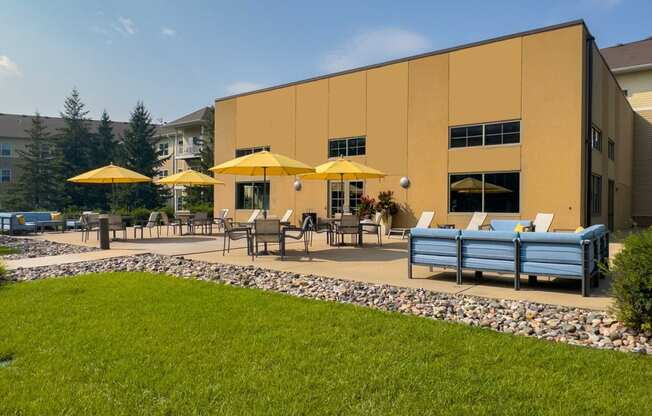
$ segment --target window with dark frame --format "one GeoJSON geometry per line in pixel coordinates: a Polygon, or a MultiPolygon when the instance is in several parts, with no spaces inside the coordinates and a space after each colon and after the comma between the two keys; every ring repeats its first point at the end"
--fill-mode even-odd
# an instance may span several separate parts
{"type": "Polygon", "coordinates": [[[493,172],[487,173],[453,174],[449,175],[449,212],[471,212],[516,213],[520,212],[520,172],[493,172]]]}
{"type": "Polygon", "coordinates": [[[235,153],[235,157],[240,157],[251,154],[264,151],[270,151],[271,147],[269,146],[260,146],[258,147],[244,148],[236,149],[235,153]]]}
{"type": "Polygon", "coordinates": [[[236,182],[236,209],[263,209],[263,204],[269,209],[269,195],[271,187],[269,181],[267,183],[267,194],[265,192],[265,183],[261,181],[254,181],[250,182],[236,182]],[[263,202],[264,195],[267,195],[264,201],[263,202]]]}
{"type": "Polygon", "coordinates": [[[9,169],[3,169],[1,170],[0,171],[0,183],[10,183],[11,181],[11,170],[9,169]]]}
{"type": "Polygon", "coordinates": [[[12,157],[12,147],[11,143],[0,143],[0,157],[12,157]]]}
{"type": "Polygon", "coordinates": [[[608,158],[613,161],[615,161],[615,143],[613,140],[609,139],[608,142],[608,158]]]}
{"type": "Polygon", "coordinates": [[[591,132],[591,141],[593,149],[600,151],[602,151],[602,132],[594,126],[593,125],[591,132]]]}
{"type": "Polygon", "coordinates": [[[498,145],[520,143],[520,121],[508,121],[506,122],[486,123],[473,125],[450,127],[449,132],[449,148],[457,148],[483,146],[498,145]]]}
{"type": "Polygon", "coordinates": [[[593,174],[591,180],[591,200],[590,202],[592,215],[601,215],[602,186],[602,176],[593,174]]]}
{"type": "Polygon", "coordinates": [[[330,139],[328,143],[328,158],[342,157],[366,155],[366,137],[362,136],[358,136],[358,137],[330,139]]]}

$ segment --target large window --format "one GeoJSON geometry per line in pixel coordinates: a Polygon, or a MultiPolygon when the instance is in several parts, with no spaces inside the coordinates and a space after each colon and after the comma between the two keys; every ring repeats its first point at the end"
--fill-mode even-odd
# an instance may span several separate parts
{"type": "Polygon", "coordinates": [[[9,143],[0,143],[0,157],[4,157],[9,158],[7,157],[12,157],[12,145],[9,143]]]}
{"type": "Polygon", "coordinates": [[[520,172],[507,172],[504,173],[451,174],[449,178],[449,212],[469,212],[518,213],[520,197],[520,172]]]}
{"type": "Polygon", "coordinates": [[[520,121],[510,121],[505,122],[489,123],[463,126],[453,127],[449,128],[450,139],[449,144],[450,148],[471,147],[520,143],[520,121]]]}
{"type": "Polygon", "coordinates": [[[235,153],[235,157],[240,157],[254,153],[265,151],[270,151],[270,146],[262,146],[258,147],[244,148],[236,149],[235,153]]]}
{"type": "MultiPolygon", "coordinates": [[[[264,202],[262,197],[265,195],[265,184],[262,182],[240,182],[236,183],[236,209],[260,209],[269,208],[269,198],[267,195],[264,202]],[[264,207],[262,203],[265,202],[264,207]]],[[[269,182],[267,182],[267,194],[268,196],[271,188],[269,182]]]]}
{"type": "Polygon", "coordinates": [[[363,135],[359,137],[345,138],[333,139],[329,140],[328,147],[328,157],[330,158],[343,156],[342,157],[365,155],[366,153],[366,139],[363,135]]]}
{"type": "Polygon", "coordinates": [[[0,172],[0,183],[10,183],[11,181],[11,170],[9,169],[1,169],[0,172]]]}
{"type": "Polygon", "coordinates": [[[602,151],[602,132],[594,126],[592,126],[591,133],[591,142],[593,149],[600,151],[602,151]]]}
{"type": "Polygon", "coordinates": [[[167,156],[169,153],[169,143],[167,142],[163,142],[165,143],[159,143],[159,148],[158,150],[159,156],[167,156]]]}
{"type": "Polygon", "coordinates": [[[615,143],[613,140],[609,139],[608,142],[608,158],[613,161],[615,161],[615,143]]]}
{"type": "Polygon", "coordinates": [[[356,213],[359,207],[361,198],[364,193],[364,181],[344,181],[344,188],[342,188],[342,181],[331,181],[329,184],[329,212],[331,216],[336,213],[349,212],[356,213]]]}
{"type": "Polygon", "coordinates": [[[602,186],[602,176],[593,174],[591,180],[591,202],[590,200],[591,208],[591,213],[594,215],[601,215],[602,186]]]}

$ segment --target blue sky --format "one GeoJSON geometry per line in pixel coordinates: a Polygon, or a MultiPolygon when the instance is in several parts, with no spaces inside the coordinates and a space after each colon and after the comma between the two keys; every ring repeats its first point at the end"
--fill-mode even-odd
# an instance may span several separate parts
{"type": "Polygon", "coordinates": [[[126,120],[137,100],[143,100],[155,119],[169,121],[212,102],[215,98],[251,89],[287,82],[321,74],[581,18],[585,19],[600,47],[651,37],[652,2],[631,0],[505,1],[297,1],[111,1],[74,1],[0,0],[0,113],[30,113],[37,110],[46,115],[57,115],[62,108],[63,98],[76,86],[95,118],[105,108],[114,120],[126,120]]]}

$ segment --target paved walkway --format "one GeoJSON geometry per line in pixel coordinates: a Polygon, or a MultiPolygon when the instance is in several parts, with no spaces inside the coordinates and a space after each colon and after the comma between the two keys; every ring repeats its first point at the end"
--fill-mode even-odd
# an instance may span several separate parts
{"type": "Polygon", "coordinates": [[[69,254],[19,259],[15,260],[5,261],[7,269],[10,270],[21,268],[27,268],[74,263],[95,260],[100,260],[108,258],[126,256],[140,253],[142,251],[133,250],[116,249],[112,250],[108,250],[69,254]]]}
{"type": "MultiPolygon", "coordinates": [[[[464,285],[456,285],[454,273],[440,270],[431,271],[426,267],[414,267],[414,279],[407,279],[406,240],[385,240],[382,247],[367,243],[364,248],[352,247],[333,248],[327,245],[323,234],[316,234],[309,257],[304,254],[302,243],[288,244],[288,256],[284,261],[275,255],[257,257],[253,262],[240,241],[234,241],[230,254],[222,255],[222,236],[173,236],[156,239],[117,241],[111,243],[111,250],[46,258],[19,260],[18,267],[33,267],[30,265],[60,264],[141,253],[152,253],[177,256],[209,262],[243,265],[253,265],[265,268],[382,284],[420,288],[447,293],[461,293],[483,297],[521,300],[593,309],[605,309],[613,302],[609,294],[610,282],[608,278],[601,280],[599,289],[592,288],[591,297],[584,298],[580,296],[579,282],[574,280],[540,278],[536,286],[529,286],[524,275],[521,291],[513,291],[513,276],[486,274],[480,282],[475,280],[473,273],[464,273],[464,285]]],[[[52,234],[39,235],[35,238],[74,244],[82,244],[79,233],[52,234]]],[[[92,239],[84,245],[97,246],[97,241],[92,239]]]]}

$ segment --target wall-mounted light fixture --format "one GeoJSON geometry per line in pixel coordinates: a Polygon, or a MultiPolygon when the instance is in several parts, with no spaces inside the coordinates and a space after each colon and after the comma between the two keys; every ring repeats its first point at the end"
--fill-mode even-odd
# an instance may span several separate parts
{"type": "Polygon", "coordinates": [[[405,189],[409,188],[410,184],[410,181],[408,177],[402,177],[399,182],[400,186],[405,189]]]}
{"type": "Polygon", "coordinates": [[[293,186],[296,192],[297,191],[301,191],[302,187],[302,184],[298,178],[294,183],[293,186]]]}

